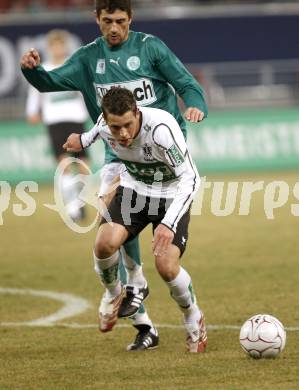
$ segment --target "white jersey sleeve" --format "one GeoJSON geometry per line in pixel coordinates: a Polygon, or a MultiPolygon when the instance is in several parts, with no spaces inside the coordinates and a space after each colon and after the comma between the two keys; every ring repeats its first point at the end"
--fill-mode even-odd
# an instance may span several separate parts
{"type": "Polygon", "coordinates": [[[84,149],[88,147],[98,139],[100,138],[101,122],[103,118],[102,114],[101,114],[98,119],[97,123],[94,125],[92,129],[87,132],[82,133],[80,138],[82,147],[84,149]]]}
{"type": "Polygon", "coordinates": [[[170,166],[178,180],[176,195],[170,205],[162,221],[161,222],[175,232],[178,222],[190,206],[193,199],[200,185],[200,179],[196,168],[189,153],[185,140],[179,127],[176,122],[171,128],[165,124],[161,124],[154,129],[152,136],[154,145],[160,149],[161,157],[163,156],[166,164],[170,166]]]}
{"type": "Polygon", "coordinates": [[[40,93],[37,89],[30,85],[28,89],[28,94],[26,104],[26,117],[29,118],[34,115],[40,114],[41,112],[41,100],[42,98],[40,93]]]}

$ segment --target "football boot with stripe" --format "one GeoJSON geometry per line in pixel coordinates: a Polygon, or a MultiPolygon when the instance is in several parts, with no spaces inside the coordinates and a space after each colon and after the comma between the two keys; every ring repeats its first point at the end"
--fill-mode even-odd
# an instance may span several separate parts
{"type": "Polygon", "coordinates": [[[139,288],[135,286],[130,285],[126,285],[124,286],[125,290],[125,295],[120,306],[118,313],[118,317],[121,318],[130,317],[136,314],[142,303],[146,298],[149,294],[149,289],[147,285],[146,284],[143,288],[139,288]]]}
{"type": "Polygon", "coordinates": [[[144,324],[139,324],[141,325],[134,325],[134,327],[138,330],[138,334],[136,336],[135,341],[131,344],[127,346],[127,351],[141,351],[154,349],[158,347],[159,342],[159,338],[158,334],[157,329],[144,324]]]}

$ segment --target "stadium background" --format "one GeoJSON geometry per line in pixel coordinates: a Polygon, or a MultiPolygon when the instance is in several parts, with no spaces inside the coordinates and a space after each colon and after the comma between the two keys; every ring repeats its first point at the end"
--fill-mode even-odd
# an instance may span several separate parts
{"type": "MultiPolygon", "coordinates": [[[[55,164],[43,126],[31,127],[25,122],[24,113],[27,85],[19,70],[19,60],[23,52],[34,45],[45,54],[44,33],[53,28],[65,28],[72,34],[74,48],[92,40],[99,34],[92,12],[91,1],[0,1],[0,182],[8,181],[12,186],[23,180],[32,180],[42,184],[35,198],[38,205],[37,212],[29,218],[16,217],[14,205],[21,201],[14,196],[0,218],[0,287],[4,287],[1,297],[0,319],[3,347],[0,389],[53,389],[84,388],[112,388],[124,382],[123,388],[174,389],[221,388],[249,388],[263,381],[265,388],[298,388],[298,284],[298,217],[291,214],[291,204],[299,200],[291,194],[283,209],[275,211],[275,221],[268,221],[264,214],[265,200],[262,194],[256,194],[250,216],[245,219],[235,213],[224,219],[212,215],[210,193],[205,201],[202,216],[193,218],[187,264],[200,290],[210,329],[210,353],[200,362],[184,354],[183,346],[171,347],[178,335],[178,321],[176,307],[169,306],[169,299],[153,268],[150,249],[143,244],[150,241],[150,231],[145,233],[142,249],[146,273],[153,288],[149,306],[155,322],[173,325],[174,329],[161,329],[161,347],[155,357],[128,357],[122,348],[133,336],[130,328],[118,328],[118,338],[97,339],[94,329],[63,329],[63,325],[49,329],[33,328],[27,330],[12,324],[33,319],[55,310],[60,306],[48,300],[11,295],[4,288],[35,289],[73,293],[88,299],[93,305],[86,315],[77,316],[73,321],[80,324],[94,324],[97,304],[96,281],[88,259],[95,231],[83,236],[69,231],[54,213],[42,207],[52,196],[52,180],[55,164]],[[246,318],[259,311],[270,311],[295,332],[288,333],[287,350],[276,362],[257,363],[245,360],[237,344],[238,328],[246,318]],[[105,356],[114,361],[116,369],[104,364],[104,372],[98,372],[97,363],[105,356]],[[57,241],[64,244],[58,251],[57,241]],[[123,364],[124,358],[130,371],[123,364]]],[[[142,1],[134,1],[135,10],[132,29],[154,34],[162,38],[186,65],[206,90],[209,104],[209,117],[202,124],[189,126],[188,140],[195,160],[202,174],[212,181],[262,182],[285,181],[292,191],[298,181],[299,153],[299,1],[185,1],[142,1]]],[[[94,171],[101,166],[102,147],[99,142],[90,152],[94,171]]]]}
{"type": "MultiPolygon", "coordinates": [[[[249,168],[279,168],[298,167],[299,153],[297,128],[298,124],[297,110],[289,107],[297,107],[299,96],[299,82],[298,37],[299,11],[290,5],[278,7],[279,1],[274,8],[257,5],[250,8],[239,5],[231,6],[230,13],[218,6],[213,8],[183,7],[162,7],[159,16],[149,10],[137,8],[132,28],[138,31],[145,31],[161,37],[186,65],[206,89],[211,113],[218,112],[197,129],[193,127],[190,132],[191,145],[196,145],[192,139],[197,138],[197,146],[193,153],[203,173],[249,168]],[[258,133],[253,144],[248,151],[248,134],[258,133]],[[244,115],[237,113],[240,109],[245,109],[244,115]],[[258,113],[250,113],[249,109],[257,109],[258,113]]],[[[20,72],[18,64],[21,54],[30,47],[37,47],[46,55],[44,47],[44,34],[52,28],[64,28],[72,33],[74,47],[91,41],[99,34],[91,11],[83,11],[79,18],[74,8],[52,14],[41,13],[38,19],[27,13],[22,18],[12,13],[2,14],[0,30],[0,95],[1,103],[0,116],[3,120],[0,129],[0,173],[5,180],[19,181],[23,178],[47,181],[52,177],[54,164],[49,155],[47,140],[41,128],[29,128],[23,120],[27,84],[20,72]],[[39,167],[33,158],[32,149],[39,150],[39,167]],[[21,118],[21,122],[11,122],[21,118]]],[[[92,158],[94,166],[99,166],[98,148],[92,158]]]]}

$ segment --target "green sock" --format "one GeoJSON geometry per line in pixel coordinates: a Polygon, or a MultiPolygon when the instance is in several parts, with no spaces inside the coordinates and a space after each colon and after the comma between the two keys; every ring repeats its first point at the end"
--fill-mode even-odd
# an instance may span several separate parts
{"type": "Polygon", "coordinates": [[[134,260],[136,264],[141,265],[140,251],[139,240],[139,236],[138,236],[134,238],[135,239],[129,241],[124,244],[124,248],[127,254],[134,260]]]}

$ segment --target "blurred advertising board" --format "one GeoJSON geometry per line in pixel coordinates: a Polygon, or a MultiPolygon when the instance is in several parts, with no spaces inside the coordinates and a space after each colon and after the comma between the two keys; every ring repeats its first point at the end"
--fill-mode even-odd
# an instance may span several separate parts
{"type": "MultiPolygon", "coordinates": [[[[201,175],[212,173],[234,172],[299,168],[299,111],[295,109],[281,110],[221,112],[210,113],[209,117],[201,124],[189,125],[188,136],[188,142],[191,153],[201,175]]],[[[23,122],[1,122],[0,127],[0,179],[14,183],[24,180],[33,180],[39,182],[51,182],[56,166],[50,147],[47,135],[43,127],[31,127],[23,122]]],[[[103,165],[103,145],[100,140],[89,149],[91,160],[92,170],[95,171],[103,165]]]]}
{"type": "MultiPolygon", "coordinates": [[[[250,61],[298,58],[298,36],[299,14],[271,15],[215,16],[204,17],[199,15],[191,18],[149,18],[145,20],[134,18],[132,25],[133,30],[146,32],[160,37],[184,63],[193,64],[200,64],[217,62],[250,61]]],[[[26,84],[19,69],[19,61],[22,54],[29,49],[34,47],[41,51],[42,60],[46,59],[45,34],[53,28],[61,28],[69,31],[73,39],[71,52],[75,50],[78,46],[92,41],[99,36],[99,30],[91,11],[89,21],[81,20],[80,15],[68,14],[64,21],[56,21],[48,15],[47,19],[40,19],[35,15],[25,23],[24,21],[4,23],[0,23],[0,97],[15,97],[26,84]]]]}

